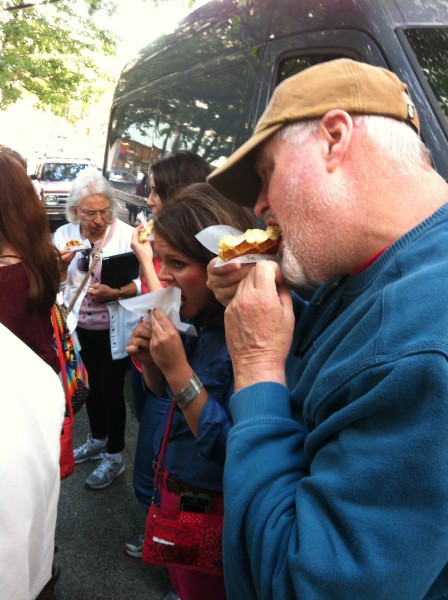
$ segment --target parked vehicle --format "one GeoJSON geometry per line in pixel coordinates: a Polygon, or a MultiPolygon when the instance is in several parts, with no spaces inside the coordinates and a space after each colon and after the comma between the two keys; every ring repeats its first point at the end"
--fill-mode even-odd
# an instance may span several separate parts
{"type": "Polygon", "coordinates": [[[51,221],[65,221],[65,212],[67,200],[73,181],[80,171],[88,167],[98,168],[93,161],[87,158],[59,158],[46,157],[38,161],[34,173],[30,176],[34,182],[35,188],[45,207],[48,216],[51,221]]]}
{"type": "MultiPolygon", "coordinates": [[[[407,83],[419,114],[423,139],[431,150],[435,167],[448,180],[448,15],[446,0],[321,0],[250,0],[240,7],[235,0],[215,0],[193,12],[180,23],[175,31],[152,42],[123,70],[115,91],[110,119],[104,169],[123,169],[145,172],[155,159],[182,147],[199,153],[214,166],[218,166],[249,137],[278,83],[301,70],[319,62],[345,57],[388,68],[407,83]]],[[[135,194],[130,194],[127,201],[140,202],[135,194]]]]}

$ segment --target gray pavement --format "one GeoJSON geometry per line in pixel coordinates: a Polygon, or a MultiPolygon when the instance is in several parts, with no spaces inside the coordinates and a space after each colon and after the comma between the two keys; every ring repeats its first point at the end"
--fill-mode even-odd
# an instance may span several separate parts
{"type": "MultiPolygon", "coordinates": [[[[123,454],[127,470],[105,490],[93,491],[84,488],[84,481],[97,463],[90,461],[76,465],[74,475],[61,482],[61,487],[56,534],[56,544],[58,548],[55,558],[61,569],[61,576],[56,588],[58,600],[161,600],[169,588],[167,576],[162,569],[145,564],[140,560],[128,557],[123,551],[124,540],[144,530],[145,513],[138,504],[133,492],[132,479],[138,422],[133,411],[128,371],[125,389],[127,408],[126,447],[123,454]]],[[[89,431],[87,415],[84,407],[76,416],[73,436],[75,446],[84,442],[89,431]]]]}

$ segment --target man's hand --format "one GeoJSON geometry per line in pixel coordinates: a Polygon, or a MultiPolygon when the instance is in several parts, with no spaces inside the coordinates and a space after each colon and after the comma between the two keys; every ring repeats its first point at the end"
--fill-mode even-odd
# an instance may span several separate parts
{"type": "Polygon", "coordinates": [[[277,272],[279,268],[278,264],[272,261],[260,261],[251,269],[240,283],[233,299],[225,311],[226,338],[234,369],[236,391],[253,384],[263,381],[274,381],[285,385],[285,363],[292,341],[294,325],[294,316],[290,292],[284,284],[276,284],[277,272]]]}
{"type": "Polygon", "coordinates": [[[233,298],[240,282],[254,266],[255,263],[248,263],[244,264],[238,263],[232,263],[215,268],[215,264],[218,259],[213,259],[209,264],[207,270],[208,275],[207,286],[212,291],[219,302],[225,306],[227,306],[233,298]]]}

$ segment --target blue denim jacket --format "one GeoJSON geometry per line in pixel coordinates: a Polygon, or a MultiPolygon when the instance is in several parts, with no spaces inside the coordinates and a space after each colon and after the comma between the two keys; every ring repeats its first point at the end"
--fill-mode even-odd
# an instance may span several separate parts
{"type": "MultiPolygon", "coordinates": [[[[232,425],[229,409],[229,402],[234,388],[233,369],[226,345],[224,327],[222,322],[209,327],[198,327],[198,338],[182,336],[188,361],[208,392],[208,399],[200,416],[197,439],[192,433],[181,411],[176,407],[171,428],[165,463],[165,469],[180,479],[193,485],[215,491],[222,491],[224,462],[227,437],[232,425]]],[[[154,438],[154,456],[158,455],[166,426],[168,414],[162,419],[154,438]]],[[[167,387],[167,402],[172,400],[171,390],[167,387]]],[[[146,400],[151,402],[151,396],[146,400]]]]}

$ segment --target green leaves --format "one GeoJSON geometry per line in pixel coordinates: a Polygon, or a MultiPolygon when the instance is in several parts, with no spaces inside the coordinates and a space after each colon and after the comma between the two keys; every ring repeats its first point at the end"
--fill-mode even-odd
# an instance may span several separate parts
{"type": "Polygon", "coordinates": [[[0,109],[4,109],[28,93],[34,93],[38,107],[48,107],[55,113],[75,122],[80,110],[109,85],[111,76],[104,75],[104,64],[101,58],[116,54],[117,42],[113,34],[97,25],[95,17],[99,11],[111,15],[117,7],[114,0],[61,0],[57,2],[45,3],[18,10],[10,10],[11,7],[20,5],[18,1],[0,0],[0,109]]]}

